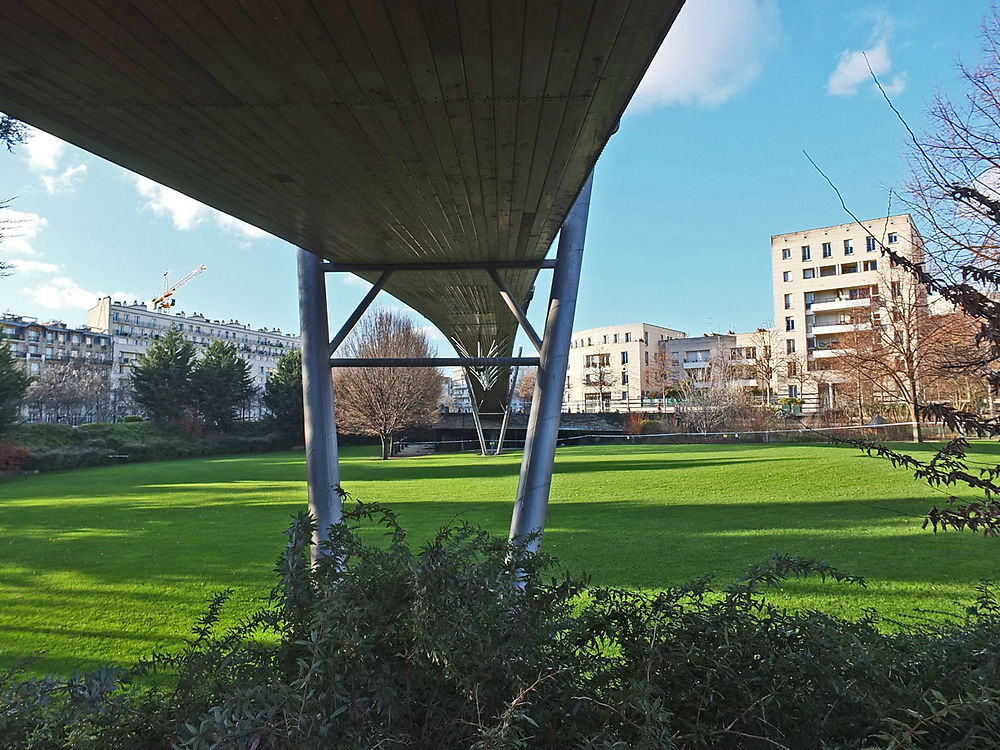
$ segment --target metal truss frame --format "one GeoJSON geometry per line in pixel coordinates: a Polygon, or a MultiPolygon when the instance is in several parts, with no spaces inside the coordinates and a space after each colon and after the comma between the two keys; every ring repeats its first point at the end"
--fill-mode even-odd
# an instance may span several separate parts
{"type": "MultiPolygon", "coordinates": [[[[341,502],[334,402],[330,369],[334,367],[423,367],[462,366],[472,394],[469,368],[538,366],[510,534],[511,539],[529,538],[529,549],[539,550],[547,510],[581,269],[593,178],[591,172],[561,228],[556,258],[536,261],[462,262],[451,263],[351,264],[328,262],[305,250],[298,249],[299,308],[302,333],[303,388],[309,508],[317,523],[313,559],[322,554],[319,544],[328,538],[330,525],[341,521],[341,502]],[[538,353],[537,357],[340,358],[333,356],[394,272],[481,270],[487,273],[538,353]],[[554,270],[543,336],[539,336],[527,319],[523,309],[504,282],[501,271],[516,269],[550,269],[554,270]],[[329,335],[324,274],[333,272],[381,274],[332,340],[329,335]]],[[[473,403],[476,426],[483,455],[487,450],[478,411],[473,403]]],[[[501,452],[510,406],[505,409],[497,453],[501,452]]]]}

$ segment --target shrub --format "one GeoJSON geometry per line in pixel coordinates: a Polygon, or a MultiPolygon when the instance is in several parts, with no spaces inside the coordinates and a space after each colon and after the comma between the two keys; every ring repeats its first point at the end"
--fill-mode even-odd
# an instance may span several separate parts
{"type": "Polygon", "coordinates": [[[0,473],[19,472],[29,455],[29,451],[14,441],[8,440],[0,440],[0,473]]]}
{"type": "Polygon", "coordinates": [[[145,420],[139,415],[129,414],[131,415],[126,415],[122,418],[123,423],[140,423],[145,420]]]}
{"type": "Polygon", "coordinates": [[[0,697],[0,747],[287,748],[435,747],[440,748],[802,748],[921,747],[994,748],[1000,740],[1000,607],[992,587],[984,584],[965,621],[941,625],[895,626],[892,634],[881,633],[875,612],[855,623],[813,612],[791,613],[769,606],[760,590],[792,576],[818,575],[847,585],[864,583],[815,561],[779,555],[730,586],[717,587],[709,578],[657,593],[594,587],[576,579],[545,580],[553,562],[463,523],[446,527],[418,551],[411,551],[393,513],[358,504],[332,532],[326,555],[312,568],[307,555],[314,526],[301,514],[288,532],[289,545],[277,564],[280,580],[268,604],[228,632],[216,632],[226,594],[215,596],[185,650],[172,656],[156,655],[129,672],[102,671],[88,676],[14,682],[0,697]],[[380,539],[365,527],[375,522],[386,532],[380,539]]]}

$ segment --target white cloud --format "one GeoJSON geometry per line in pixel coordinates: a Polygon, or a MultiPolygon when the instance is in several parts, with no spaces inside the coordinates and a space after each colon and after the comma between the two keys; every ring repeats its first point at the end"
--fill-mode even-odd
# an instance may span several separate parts
{"type": "Polygon", "coordinates": [[[268,233],[256,227],[236,218],[214,210],[217,225],[225,231],[240,236],[248,240],[259,239],[268,236],[268,233]]]}
{"type": "Polygon", "coordinates": [[[46,219],[35,213],[22,212],[7,208],[0,211],[0,227],[4,236],[0,244],[0,252],[16,255],[33,255],[37,253],[31,243],[47,223],[46,219]]]}
{"type": "Polygon", "coordinates": [[[61,268],[58,264],[15,258],[10,261],[11,265],[18,271],[24,273],[56,273],[61,268]]]}
{"type": "Polygon", "coordinates": [[[35,171],[52,171],[58,169],[58,163],[66,147],[66,143],[59,139],[43,131],[31,128],[25,146],[29,156],[29,166],[35,171]]]}
{"type": "Polygon", "coordinates": [[[75,166],[68,167],[61,173],[57,175],[43,175],[42,179],[48,193],[53,194],[59,192],[73,191],[76,187],[80,177],[86,172],[87,166],[82,163],[75,166]]]}
{"type": "Polygon", "coordinates": [[[60,167],[60,162],[66,150],[67,143],[41,130],[29,128],[26,144],[29,160],[29,167],[40,175],[48,194],[74,190],[87,168],[83,163],[67,167],[60,173],[56,174],[60,167]]]}
{"type": "Polygon", "coordinates": [[[870,48],[863,50],[845,50],[841,53],[838,64],[829,77],[827,88],[828,93],[835,96],[847,97],[856,95],[863,84],[871,83],[874,88],[873,75],[877,77],[888,95],[897,95],[905,89],[906,73],[897,74],[891,78],[892,65],[888,44],[888,37],[891,30],[891,23],[885,18],[875,24],[879,36],[870,48]]]}
{"type": "Polygon", "coordinates": [[[88,309],[94,306],[101,295],[100,292],[92,292],[84,289],[71,279],[67,277],[54,277],[46,284],[38,288],[25,290],[34,302],[48,309],[88,309]]]}
{"type": "Polygon", "coordinates": [[[247,242],[269,236],[266,232],[243,221],[223,213],[177,191],[139,175],[135,175],[135,185],[139,193],[145,200],[145,206],[158,215],[169,217],[177,230],[186,231],[194,229],[211,219],[223,231],[247,242]]]}
{"type": "Polygon", "coordinates": [[[211,209],[203,204],[170,188],[160,185],[145,177],[136,174],[134,183],[140,195],[147,200],[145,205],[159,215],[166,215],[170,217],[176,229],[184,231],[193,229],[201,224],[208,216],[211,209]]]}
{"type": "Polygon", "coordinates": [[[686,3],[645,75],[630,106],[633,111],[645,111],[673,104],[690,104],[704,106],[717,106],[749,87],[760,74],[767,56],[777,44],[780,35],[779,14],[774,0],[699,0],[686,3]]]}

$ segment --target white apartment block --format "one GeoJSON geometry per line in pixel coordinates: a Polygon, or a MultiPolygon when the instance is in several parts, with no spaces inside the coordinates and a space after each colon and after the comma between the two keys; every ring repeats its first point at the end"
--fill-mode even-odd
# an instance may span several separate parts
{"type": "Polygon", "coordinates": [[[642,323],[633,323],[573,332],[562,409],[571,412],[600,412],[656,410],[656,404],[649,399],[649,389],[645,386],[647,368],[653,363],[663,340],[686,337],[683,331],[642,323]]]}
{"type": "Polygon", "coordinates": [[[759,385],[755,377],[755,370],[759,347],[768,339],[755,332],[741,333],[729,333],[724,334],[712,333],[697,337],[671,338],[659,341],[659,353],[675,381],[689,380],[697,387],[707,388],[713,384],[713,378],[730,385],[754,390],[759,385]]]}
{"type": "Polygon", "coordinates": [[[198,354],[211,341],[222,341],[236,345],[240,355],[250,366],[250,373],[256,387],[263,388],[268,374],[275,370],[278,358],[285,353],[300,349],[300,338],[274,329],[254,329],[237,321],[211,320],[199,314],[190,315],[151,311],[142,303],[115,302],[104,296],[88,313],[87,327],[92,331],[111,335],[114,358],[111,375],[112,387],[116,388],[129,374],[133,364],[149,345],[172,327],[179,327],[185,338],[194,344],[198,354]]]}
{"type": "Polygon", "coordinates": [[[921,237],[908,213],[883,218],[779,234],[771,237],[771,253],[777,352],[782,361],[778,368],[778,397],[802,398],[805,413],[838,406],[837,389],[839,375],[829,370],[830,359],[835,356],[842,337],[855,329],[858,320],[871,309],[873,299],[890,299],[900,295],[902,289],[908,294],[914,293],[915,282],[911,275],[891,265],[879,250],[880,243],[918,262],[923,259],[921,237]]]}

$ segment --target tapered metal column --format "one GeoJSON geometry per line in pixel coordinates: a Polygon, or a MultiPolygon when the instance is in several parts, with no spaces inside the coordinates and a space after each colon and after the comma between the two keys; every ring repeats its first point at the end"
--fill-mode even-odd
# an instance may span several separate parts
{"type": "Polygon", "coordinates": [[[329,359],[329,330],[323,259],[300,248],[297,254],[301,335],[303,393],[309,510],[317,523],[312,558],[315,563],[320,554],[319,543],[328,539],[330,526],[341,521],[341,502],[339,492],[339,472],[332,377],[329,359]]]}
{"type": "MultiPolygon", "coordinates": [[[[573,324],[577,299],[593,177],[591,172],[561,229],[533,399],[530,411],[524,452],[510,534],[511,539],[543,531],[549,497],[573,324]]],[[[536,552],[541,545],[540,535],[528,547],[536,552]]]]}

